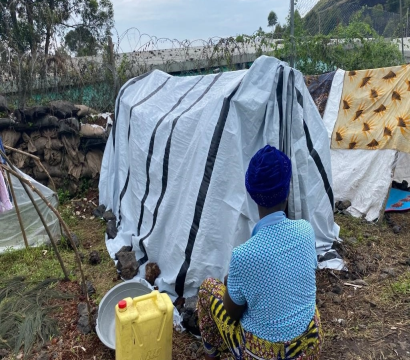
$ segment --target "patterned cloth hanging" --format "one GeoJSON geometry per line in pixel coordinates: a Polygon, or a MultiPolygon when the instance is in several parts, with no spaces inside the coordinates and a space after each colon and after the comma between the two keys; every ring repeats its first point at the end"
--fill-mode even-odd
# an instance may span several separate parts
{"type": "Polygon", "coordinates": [[[332,149],[392,149],[410,153],[410,116],[408,112],[410,105],[410,65],[399,66],[370,70],[350,71],[345,74],[343,89],[338,117],[333,131],[331,145],[332,149]]]}

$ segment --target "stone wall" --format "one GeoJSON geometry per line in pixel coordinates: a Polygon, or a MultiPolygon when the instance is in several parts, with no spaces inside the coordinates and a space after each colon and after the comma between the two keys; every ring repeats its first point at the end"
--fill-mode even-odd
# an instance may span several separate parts
{"type": "MultiPolygon", "coordinates": [[[[100,171],[104,148],[110,131],[113,118],[112,114],[99,114],[95,111],[82,105],[77,105],[64,101],[54,101],[44,106],[37,106],[11,111],[7,106],[7,101],[0,95],[0,135],[5,145],[24,151],[37,156],[51,176],[58,189],[67,190],[72,194],[76,193],[83,181],[93,181],[97,183],[100,171]]],[[[41,167],[37,165],[35,160],[26,155],[11,151],[7,151],[11,160],[18,168],[44,185],[50,185],[48,176],[41,167]]]]}

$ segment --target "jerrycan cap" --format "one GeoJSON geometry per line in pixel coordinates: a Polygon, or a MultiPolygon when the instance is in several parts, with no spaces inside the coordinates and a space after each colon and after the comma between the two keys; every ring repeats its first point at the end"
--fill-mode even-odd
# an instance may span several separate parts
{"type": "Polygon", "coordinates": [[[127,307],[127,302],[125,300],[121,300],[118,302],[118,306],[120,310],[121,309],[125,310],[127,307]]]}

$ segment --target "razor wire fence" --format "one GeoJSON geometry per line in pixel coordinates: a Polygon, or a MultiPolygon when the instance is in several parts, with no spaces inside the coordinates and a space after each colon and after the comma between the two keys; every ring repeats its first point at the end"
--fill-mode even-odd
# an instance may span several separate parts
{"type": "Polygon", "coordinates": [[[6,96],[11,107],[23,107],[47,103],[52,100],[63,99],[78,104],[83,104],[101,111],[113,111],[115,98],[121,86],[129,79],[155,69],[161,70],[176,76],[206,74],[223,71],[249,68],[253,61],[262,54],[268,52],[271,46],[266,38],[260,34],[246,35],[234,38],[213,38],[208,40],[182,41],[156,38],[131,29],[114,43],[111,40],[100,55],[85,57],[72,57],[65,53],[57,51],[52,55],[46,56],[42,54],[17,54],[7,49],[0,49],[0,94],[6,96]],[[121,52],[122,46],[132,30],[136,42],[135,50],[127,53],[121,52]]]}

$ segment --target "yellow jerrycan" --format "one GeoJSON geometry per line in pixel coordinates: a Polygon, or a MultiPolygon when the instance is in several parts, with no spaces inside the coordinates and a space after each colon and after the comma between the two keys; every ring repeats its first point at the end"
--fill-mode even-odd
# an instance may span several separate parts
{"type": "Polygon", "coordinates": [[[115,327],[116,333],[115,337],[116,341],[115,346],[116,360],[172,360],[173,312],[173,305],[171,300],[167,294],[163,294],[155,290],[149,294],[133,298],[126,298],[117,304],[115,310],[115,327]]]}

